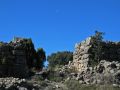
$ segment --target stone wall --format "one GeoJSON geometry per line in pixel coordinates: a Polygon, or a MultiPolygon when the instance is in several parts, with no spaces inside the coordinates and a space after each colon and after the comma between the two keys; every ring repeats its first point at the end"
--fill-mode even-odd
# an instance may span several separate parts
{"type": "MultiPolygon", "coordinates": [[[[89,67],[91,66],[88,64],[92,62],[90,62],[92,58],[90,57],[94,57],[92,53],[91,52],[93,44],[93,39],[94,38],[90,37],[80,43],[77,43],[75,46],[75,50],[73,54],[73,62],[68,64],[70,65],[69,66],[80,72],[84,71],[89,67]]],[[[101,47],[102,47],[100,55],[100,60],[112,61],[116,61],[120,62],[120,42],[114,42],[106,41],[102,41],[101,47]]]]}
{"type": "Polygon", "coordinates": [[[91,37],[87,38],[84,42],[83,40],[82,42],[78,44],[78,42],[75,46],[75,50],[73,54],[73,62],[71,64],[73,68],[74,66],[77,71],[81,71],[85,70],[88,64],[89,59],[89,55],[90,55],[88,52],[91,47],[91,43],[90,45],[91,41],[91,37]]]}
{"type": "MultiPolygon", "coordinates": [[[[28,39],[16,38],[18,39],[15,39],[9,43],[5,43],[1,42],[0,45],[0,77],[6,77],[10,76],[19,77],[26,77],[28,73],[28,68],[27,61],[29,61],[27,57],[31,57],[29,56],[28,56],[31,51],[30,50],[29,52],[29,47],[25,44],[22,43],[28,39]],[[28,51],[26,51],[27,49],[28,51]]],[[[34,47],[31,48],[34,49],[34,47]]]]}

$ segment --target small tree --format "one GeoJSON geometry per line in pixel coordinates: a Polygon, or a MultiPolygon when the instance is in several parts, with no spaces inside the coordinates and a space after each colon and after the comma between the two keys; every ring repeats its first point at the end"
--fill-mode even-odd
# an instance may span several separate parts
{"type": "Polygon", "coordinates": [[[92,61],[90,61],[90,64],[94,66],[94,64],[100,63],[98,62],[101,60],[102,48],[102,42],[104,33],[102,32],[95,31],[95,35],[93,36],[92,37],[92,51],[91,49],[92,55],[92,61]]]}
{"type": "Polygon", "coordinates": [[[49,62],[49,67],[52,68],[56,67],[57,66],[65,65],[69,63],[69,61],[72,61],[73,59],[73,53],[72,52],[64,51],[62,52],[60,52],[54,53],[47,57],[47,58],[49,62]]]}
{"type": "Polygon", "coordinates": [[[45,52],[43,48],[38,48],[37,51],[37,58],[35,66],[37,70],[38,68],[38,70],[43,68],[45,60],[46,60],[46,56],[45,52]]]}

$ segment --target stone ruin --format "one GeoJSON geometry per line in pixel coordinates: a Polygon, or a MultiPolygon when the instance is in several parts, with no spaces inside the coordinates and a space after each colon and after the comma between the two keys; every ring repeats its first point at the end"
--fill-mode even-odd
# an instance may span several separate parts
{"type": "MultiPolygon", "coordinates": [[[[92,37],[88,37],[88,38],[80,43],[77,43],[75,46],[75,50],[73,54],[73,62],[68,64],[70,65],[69,66],[80,72],[85,70],[89,67],[91,66],[89,64],[91,59],[93,59],[90,57],[94,55],[89,51],[93,48],[92,45],[93,47],[92,39],[93,41],[92,37]]],[[[113,61],[115,61],[120,62],[120,42],[103,41],[102,41],[102,49],[100,60],[104,60],[112,62],[113,61]]]]}
{"type": "Polygon", "coordinates": [[[75,50],[73,54],[73,62],[68,62],[70,63],[66,66],[70,69],[74,70],[74,73],[73,78],[77,79],[82,84],[106,84],[104,83],[111,84],[115,84],[120,85],[120,42],[103,41],[101,43],[101,47],[100,60],[95,66],[91,66],[90,63],[95,63],[92,60],[94,59],[92,58],[94,55],[95,54],[91,53],[91,50],[93,50],[93,39],[94,38],[90,37],[80,43],[77,43],[75,46],[75,50]]]}
{"type": "Polygon", "coordinates": [[[29,41],[29,39],[17,38],[19,37],[15,38],[14,39],[14,40],[8,43],[0,42],[0,77],[8,77],[12,76],[17,77],[26,77],[28,73],[28,72],[29,69],[27,64],[28,58],[26,58],[30,56],[28,56],[29,52],[29,50],[27,53],[25,49],[26,45],[27,44],[23,44],[23,42],[28,41],[29,41]]]}
{"type": "Polygon", "coordinates": [[[84,42],[83,40],[82,42],[78,44],[77,42],[75,45],[75,50],[73,54],[73,62],[68,64],[70,65],[69,66],[73,68],[75,68],[75,70],[76,70],[80,72],[80,71],[84,71],[87,67],[88,65],[89,57],[90,53],[89,55],[88,51],[91,47],[91,43],[90,45],[91,41],[91,37],[87,38],[84,42]]]}

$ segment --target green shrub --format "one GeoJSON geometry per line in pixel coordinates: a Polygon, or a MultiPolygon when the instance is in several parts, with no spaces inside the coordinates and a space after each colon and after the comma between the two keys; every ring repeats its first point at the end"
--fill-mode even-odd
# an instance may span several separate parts
{"type": "Polygon", "coordinates": [[[60,52],[54,53],[47,57],[47,59],[49,62],[49,68],[55,68],[57,66],[65,65],[69,63],[69,61],[72,61],[73,59],[73,53],[68,51],[62,51],[64,52],[60,52]]]}
{"type": "Polygon", "coordinates": [[[99,63],[101,59],[102,47],[103,37],[104,33],[102,32],[95,31],[95,35],[92,36],[91,35],[92,39],[91,43],[92,47],[89,52],[92,54],[90,56],[91,60],[89,61],[89,65],[92,67],[93,67],[99,63]]]}

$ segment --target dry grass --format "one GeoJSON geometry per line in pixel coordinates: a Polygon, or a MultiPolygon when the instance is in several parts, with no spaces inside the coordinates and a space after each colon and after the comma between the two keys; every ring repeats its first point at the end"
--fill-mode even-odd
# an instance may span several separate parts
{"type": "Polygon", "coordinates": [[[65,83],[68,88],[68,90],[120,90],[120,88],[118,87],[114,87],[111,85],[87,85],[79,84],[79,82],[75,80],[70,80],[65,83]]]}

